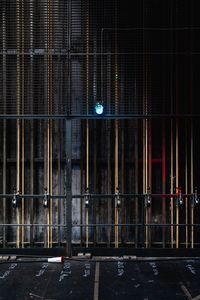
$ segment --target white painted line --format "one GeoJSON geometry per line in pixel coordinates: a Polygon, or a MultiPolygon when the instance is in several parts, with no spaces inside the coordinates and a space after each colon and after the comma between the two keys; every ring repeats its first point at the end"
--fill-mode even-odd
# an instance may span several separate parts
{"type": "MultiPolygon", "coordinates": [[[[186,287],[181,281],[180,284],[182,290],[187,297],[188,300],[193,300],[191,295],[187,288],[186,287]]],[[[197,300],[196,298],[195,300],[197,300]]]]}
{"type": "Polygon", "coordinates": [[[95,270],[95,274],[94,289],[94,300],[98,300],[99,298],[99,277],[100,263],[98,262],[96,262],[95,270]]]}
{"type": "Polygon", "coordinates": [[[191,299],[194,300],[200,300],[200,293],[199,295],[191,299]]]}

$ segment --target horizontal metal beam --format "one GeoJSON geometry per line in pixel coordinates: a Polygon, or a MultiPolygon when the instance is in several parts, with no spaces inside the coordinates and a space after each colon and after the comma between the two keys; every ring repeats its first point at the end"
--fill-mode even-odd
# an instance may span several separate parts
{"type": "Polygon", "coordinates": [[[121,119],[164,119],[162,118],[169,119],[198,119],[200,118],[200,114],[105,114],[100,116],[93,114],[77,114],[65,115],[59,114],[61,115],[35,114],[23,114],[17,115],[19,114],[0,114],[0,119],[4,120],[15,119],[13,120],[19,119],[24,120],[22,119],[29,120],[45,120],[54,119],[52,120],[60,119],[58,120],[65,119],[81,119],[85,120],[87,119],[96,120],[121,119]]]}
{"type": "Polygon", "coordinates": [[[79,252],[80,253],[91,253],[92,256],[120,256],[122,257],[126,255],[130,255],[138,257],[190,257],[199,258],[200,256],[200,249],[158,249],[154,248],[148,249],[128,247],[111,248],[99,247],[98,248],[90,247],[86,248],[82,247],[73,247],[73,256],[77,256],[79,252]]]}
{"type": "Polygon", "coordinates": [[[56,247],[52,248],[45,248],[40,247],[36,248],[0,248],[0,254],[3,255],[14,255],[25,256],[23,255],[32,256],[66,256],[66,248],[64,247],[59,247],[61,248],[56,247]]]}
{"type": "MultiPolygon", "coordinates": [[[[134,198],[138,197],[139,198],[143,198],[147,196],[147,195],[151,197],[152,198],[164,198],[162,199],[169,198],[178,198],[179,196],[179,194],[119,194],[119,197],[122,198],[134,198]]],[[[90,199],[112,198],[116,198],[116,194],[79,194],[75,195],[72,195],[72,198],[75,199],[84,198],[89,195],[90,199]]],[[[27,199],[35,199],[33,198],[39,199],[43,199],[45,195],[43,194],[26,194],[22,195],[19,195],[19,198],[27,199]]],[[[66,197],[66,195],[49,195],[47,196],[51,199],[65,199],[66,197]]],[[[0,198],[11,198],[15,195],[11,194],[0,194],[0,198]]],[[[194,194],[181,194],[182,199],[183,198],[190,197],[194,196],[194,194]]],[[[199,197],[200,197],[200,194],[195,194],[199,197]]]]}
{"type": "MultiPolygon", "coordinates": [[[[94,224],[72,224],[72,227],[133,227],[137,226],[144,227],[179,227],[192,226],[196,227],[200,226],[200,224],[195,223],[193,224],[171,224],[153,223],[149,224],[134,223],[116,224],[109,224],[105,223],[101,224],[96,223],[94,224]]],[[[26,227],[54,227],[52,228],[61,227],[68,227],[64,224],[18,224],[7,223],[3,224],[0,224],[0,227],[4,227],[8,226],[19,227],[25,226],[26,227]]]]}
{"type": "Polygon", "coordinates": [[[200,55],[199,51],[148,51],[144,51],[124,52],[102,52],[104,53],[98,52],[89,52],[91,53],[85,52],[77,52],[73,53],[54,51],[50,51],[50,53],[42,50],[41,52],[32,52],[34,53],[28,52],[17,52],[17,50],[9,50],[4,52],[0,51],[0,56],[13,56],[20,55],[27,56],[31,58],[40,56],[41,57],[45,56],[49,54],[53,57],[66,57],[71,56],[69,57],[90,56],[113,56],[117,55],[121,56],[144,55],[179,55],[188,56],[186,57],[193,55],[200,55]]]}

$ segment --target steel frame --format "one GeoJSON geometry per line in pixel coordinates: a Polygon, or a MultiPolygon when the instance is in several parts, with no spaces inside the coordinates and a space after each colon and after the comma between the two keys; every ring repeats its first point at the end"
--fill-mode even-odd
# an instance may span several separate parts
{"type": "MultiPolygon", "coordinates": [[[[95,228],[106,227],[111,228],[115,228],[115,234],[118,233],[119,236],[119,228],[133,227],[137,229],[141,228],[141,237],[140,242],[137,238],[136,244],[137,244],[136,248],[144,248],[146,244],[146,236],[145,232],[151,228],[155,227],[160,228],[169,228],[173,229],[177,231],[180,228],[188,228],[193,232],[195,227],[196,228],[200,227],[200,224],[195,223],[180,224],[182,223],[165,223],[155,224],[150,222],[146,222],[145,217],[145,201],[147,194],[118,194],[121,199],[134,199],[138,201],[142,201],[141,218],[140,217],[141,222],[131,223],[121,223],[117,222],[113,223],[89,223],[86,219],[86,223],[72,224],[72,199],[76,199],[78,198],[84,201],[86,194],[72,195],[71,186],[71,145],[69,142],[71,139],[70,131],[71,133],[71,123],[70,119],[66,124],[66,177],[65,179],[66,183],[66,195],[49,195],[49,201],[65,199],[65,224],[55,224],[49,223],[39,224],[33,223],[27,224],[23,222],[15,224],[3,223],[5,224],[0,224],[0,227],[6,228],[9,227],[15,227],[19,230],[26,227],[34,228],[35,227],[43,227],[49,230],[53,228],[66,228],[66,241],[67,243],[66,252],[68,256],[71,256],[73,252],[72,241],[72,228],[78,227],[80,228],[84,228],[88,230],[92,227],[95,228]]],[[[91,200],[97,201],[103,198],[116,198],[116,194],[89,194],[91,200]]],[[[176,194],[148,194],[152,198],[162,198],[163,200],[170,199],[175,199],[179,196],[176,194]]],[[[19,198],[29,201],[34,201],[34,199],[43,199],[45,195],[38,195],[34,194],[32,195],[20,195],[19,198]]],[[[0,198],[7,199],[12,199],[13,194],[0,194],[0,198]]],[[[194,196],[194,194],[183,194],[182,197],[187,200],[194,196]]],[[[115,249],[121,245],[117,237],[117,247],[116,246],[116,236],[115,238],[115,249]]],[[[89,242],[87,238],[86,243],[88,249],[89,247],[89,242]]],[[[192,241],[192,249],[194,245],[194,241],[192,241]]],[[[189,243],[187,243],[186,248],[187,248],[189,243]]],[[[165,246],[167,243],[165,240],[165,246]]]]}

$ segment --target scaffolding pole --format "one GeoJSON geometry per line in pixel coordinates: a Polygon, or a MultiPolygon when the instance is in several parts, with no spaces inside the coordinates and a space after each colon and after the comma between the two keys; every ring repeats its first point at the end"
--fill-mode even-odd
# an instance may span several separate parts
{"type": "MultiPolygon", "coordinates": [[[[163,120],[162,125],[162,193],[165,194],[166,192],[166,124],[165,120],[163,120]]],[[[166,222],[166,201],[163,197],[162,199],[162,223],[165,224],[166,222]]],[[[165,248],[166,242],[166,228],[163,227],[162,230],[162,247],[165,248]]]]}
{"type": "MultiPolygon", "coordinates": [[[[185,125],[185,193],[188,194],[188,141],[188,124],[186,120],[185,125]]],[[[186,224],[185,233],[185,243],[187,249],[188,247],[188,215],[189,206],[188,203],[188,197],[186,197],[185,202],[185,220],[186,224]]]]}
{"type": "MultiPolygon", "coordinates": [[[[176,187],[177,197],[179,193],[179,127],[178,120],[176,120],[176,187]]],[[[179,226],[176,226],[176,248],[180,247],[179,246],[179,226]]],[[[177,202],[176,207],[176,225],[179,225],[179,206],[177,202]]]]}
{"type": "MultiPolygon", "coordinates": [[[[33,195],[34,193],[34,121],[30,120],[30,171],[30,191],[33,195]]],[[[34,0],[30,0],[30,10],[29,14],[30,22],[30,47],[31,55],[33,52],[34,46],[33,42],[34,20],[33,16],[34,6],[34,0]]],[[[30,89],[29,93],[30,105],[31,114],[32,113],[34,112],[33,107],[33,61],[33,56],[32,54],[30,57],[30,70],[29,68],[30,76],[30,89]]],[[[30,223],[33,224],[34,216],[34,203],[32,198],[29,205],[30,211],[30,223]]],[[[30,238],[29,236],[30,241],[30,245],[33,246],[34,227],[30,227],[30,238]]]]}
{"type": "MultiPolygon", "coordinates": [[[[6,44],[7,40],[6,31],[6,9],[5,4],[3,8],[2,19],[2,23],[3,43],[3,91],[4,111],[5,115],[6,113],[6,106],[7,92],[6,88],[7,78],[7,73],[6,54],[6,44]]],[[[3,193],[6,194],[7,176],[6,177],[7,173],[6,171],[7,169],[7,165],[6,161],[7,157],[7,137],[6,133],[7,129],[7,124],[6,120],[3,120],[3,193]]],[[[6,209],[7,203],[6,198],[3,198],[3,222],[6,223],[6,209]]],[[[7,237],[6,229],[7,228],[3,227],[3,247],[7,246],[6,245],[6,241],[7,237]]]]}
{"type": "MultiPolygon", "coordinates": [[[[174,192],[174,164],[173,160],[174,146],[174,139],[173,124],[173,120],[171,120],[171,124],[170,141],[170,161],[170,186],[171,194],[175,193],[174,192]]],[[[174,225],[174,201],[173,197],[171,197],[170,202],[170,224],[174,225]]],[[[174,226],[171,226],[171,248],[175,247],[174,246],[174,226]]]]}
{"type": "MultiPolygon", "coordinates": [[[[87,114],[89,114],[89,50],[90,52],[89,45],[89,13],[90,15],[89,8],[89,0],[87,0],[86,7],[86,52],[87,53],[86,58],[86,98],[87,114]]],[[[90,191],[89,190],[89,145],[90,141],[89,136],[89,120],[86,120],[86,190],[90,191]]],[[[86,248],[88,248],[89,244],[89,226],[88,228],[89,220],[89,207],[87,207],[85,208],[86,236],[86,248]]]]}
{"type": "MultiPolygon", "coordinates": [[[[191,136],[190,143],[191,161],[190,160],[191,176],[190,181],[191,187],[191,194],[195,193],[194,192],[194,146],[193,131],[194,133],[193,126],[193,120],[191,120],[191,132],[190,130],[191,136]]],[[[191,248],[194,248],[194,227],[195,226],[191,226],[191,248]]],[[[193,225],[194,223],[194,206],[192,206],[191,209],[191,224],[193,225]]]]}
{"type": "MultiPolygon", "coordinates": [[[[21,43],[21,23],[20,25],[21,13],[20,0],[16,0],[16,20],[17,40],[17,91],[17,111],[18,115],[20,114],[21,100],[21,70],[20,63],[21,43]]],[[[16,180],[17,184],[16,185],[16,191],[18,194],[21,190],[21,138],[21,122],[18,118],[16,121],[17,125],[17,169],[16,180]]],[[[17,227],[16,246],[18,249],[20,246],[20,227],[17,227]]],[[[19,205],[16,209],[17,220],[17,224],[20,224],[20,209],[19,205]]]]}
{"type": "MultiPolygon", "coordinates": [[[[115,192],[116,194],[119,190],[119,120],[115,120],[114,126],[115,134],[115,157],[114,182],[115,192]]],[[[118,57],[116,53],[114,60],[114,73],[115,77],[114,82],[115,104],[115,113],[118,114],[119,110],[119,93],[118,88],[119,90],[118,79],[118,57]]],[[[118,228],[119,220],[119,207],[118,207],[115,202],[115,209],[114,213],[115,221],[115,248],[119,248],[119,226],[118,228]]],[[[117,0],[115,0],[115,27],[117,30],[117,0]]],[[[117,31],[115,31],[115,52],[117,53],[118,44],[117,35],[117,31]]]]}
{"type": "MultiPolygon", "coordinates": [[[[24,83],[24,56],[24,0],[21,0],[21,54],[22,52],[21,59],[21,102],[22,114],[24,114],[24,83]]],[[[25,167],[24,163],[25,155],[25,130],[24,126],[25,124],[25,120],[21,120],[21,143],[22,141],[21,150],[21,191],[22,195],[24,195],[25,189],[25,181],[24,183],[25,177],[25,167]]],[[[21,210],[21,221],[23,225],[25,222],[25,206],[24,199],[22,199],[21,210]]],[[[21,245],[23,249],[24,247],[24,240],[25,230],[24,226],[22,226],[21,231],[21,245]]]]}

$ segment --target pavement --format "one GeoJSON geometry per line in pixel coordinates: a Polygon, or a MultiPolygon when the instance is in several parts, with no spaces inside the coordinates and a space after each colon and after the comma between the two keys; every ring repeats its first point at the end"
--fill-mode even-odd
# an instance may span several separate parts
{"type": "Polygon", "coordinates": [[[39,300],[63,300],[67,299],[86,300],[109,300],[114,299],[127,300],[131,299],[146,300],[165,300],[181,299],[200,300],[200,260],[196,259],[190,259],[154,260],[153,258],[149,260],[124,260],[120,258],[116,258],[113,260],[99,259],[82,259],[65,259],[63,263],[51,263],[47,261],[16,259],[0,261],[0,300],[9,300],[13,299],[22,300],[30,299],[39,300]]]}

